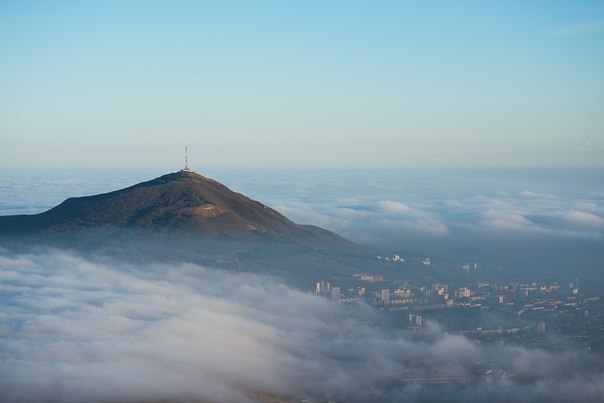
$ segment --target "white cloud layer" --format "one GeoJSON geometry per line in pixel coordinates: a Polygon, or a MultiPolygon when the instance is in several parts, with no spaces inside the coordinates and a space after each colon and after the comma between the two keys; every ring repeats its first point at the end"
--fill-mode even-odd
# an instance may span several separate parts
{"type": "Polygon", "coordinates": [[[570,210],[572,211],[565,212],[562,216],[562,221],[570,227],[575,228],[581,230],[604,230],[604,218],[592,213],[578,210],[570,210]]]}
{"type": "Polygon", "coordinates": [[[257,393],[290,398],[333,399],[344,401],[398,401],[421,400],[478,401],[488,399],[496,401],[566,399],[590,400],[604,394],[602,373],[585,374],[583,354],[571,352],[558,355],[512,347],[502,347],[492,351],[462,337],[442,334],[437,325],[431,323],[424,339],[371,327],[370,318],[379,313],[363,305],[348,307],[286,287],[267,277],[212,270],[191,264],[135,266],[117,263],[98,263],[58,251],[29,255],[14,256],[5,251],[0,254],[0,393],[5,401],[141,401],[158,400],[240,402],[253,401],[257,393]],[[465,376],[473,363],[488,359],[500,368],[524,379],[521,384],[509,379],[497,379],[464,387],[447,386],[436,391],[402,385],[400,380],[417,370],[418,364],[425,370],[465,376]]]}

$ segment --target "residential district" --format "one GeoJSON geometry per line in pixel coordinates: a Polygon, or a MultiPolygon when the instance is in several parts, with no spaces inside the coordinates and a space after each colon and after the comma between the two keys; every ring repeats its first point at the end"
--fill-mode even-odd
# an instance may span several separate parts
{"type": "MultiPolygon", "coordinates": [[[[512,343],[548,349],[561,349],[571,346],[582,350],[604,352],[604,304],[599,295],[587,295],[582,292],[579,281],[542,283],[536,282],[474,282],[452,289],[448,284],[435,282],[429,285],[415,285],[403,280],[385,280],[383,275],[366,273],[354,275],[345,285],[319,281],[315,285],[314,293],[343,303],[365,303],[377,308],[387,326],[414,331],[421,330],[429,322],[438,323],[445,333],[457,334],[486,343],[512,343]]],[[[477,264],[464,265],[459,268],[465,271],[477,268],[477,264]]],[[[396,255],[390,261],[400,262],[405,261],[396,255]]]]}

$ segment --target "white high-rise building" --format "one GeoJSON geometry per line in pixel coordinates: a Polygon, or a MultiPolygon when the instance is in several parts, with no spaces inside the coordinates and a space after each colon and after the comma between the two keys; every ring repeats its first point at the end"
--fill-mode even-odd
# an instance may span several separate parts
{"type": "Polygon", "coordinates": [[[332,299],[338,301],[341,299],[341,294],[340,287],[333,287],[332,290],[332,299]]]}
{"type": "Polygon", "coordinates": [[[381,298],[383,302],[388,302],[389,300],[390,294],[388,289],[383,289],[381,292],[381,298]]]}

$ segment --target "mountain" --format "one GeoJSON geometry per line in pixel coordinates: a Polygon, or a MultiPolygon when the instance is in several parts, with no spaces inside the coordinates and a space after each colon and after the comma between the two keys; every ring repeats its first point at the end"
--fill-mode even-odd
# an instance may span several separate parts
{"type": "Polygon", "coordinates": [[[315,248],[344,250],[359,247],[334,233],[315,226],[296,224],[273,209],[236,192],[213,180],[191,171],[183,170],[123,189],[104,194],[66,199],[63,203],[43,213],[32,215],[0,216],[0,234],[27,234],[49,237],[54,237],[75,230],[110,228],[135,229],[177,233],[212,239],[288,243],[315,248]]]}

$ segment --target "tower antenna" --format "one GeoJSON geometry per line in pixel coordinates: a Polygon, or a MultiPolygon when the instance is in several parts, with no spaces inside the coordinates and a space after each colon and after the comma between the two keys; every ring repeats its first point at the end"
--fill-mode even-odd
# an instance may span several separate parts
{"type": "Polygon", "coordinates": [[[188,148],[189,147],[185,146],[185,166],[183,170],[185,172],[189,172],[191,171],[189,167],[188,166],[188,148]]]}

